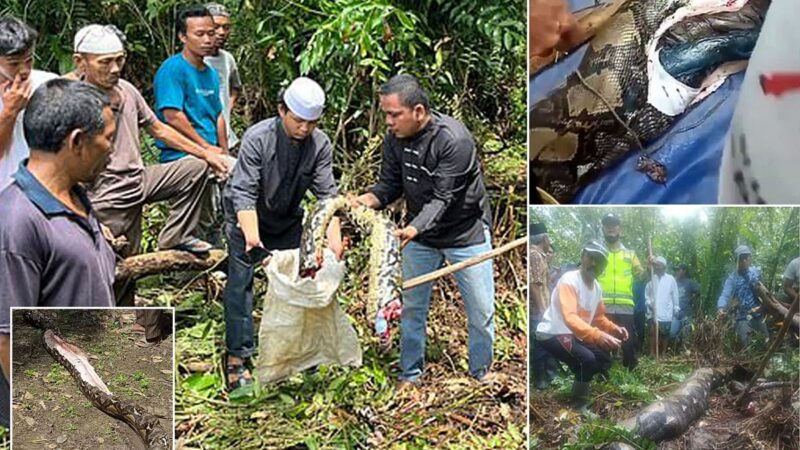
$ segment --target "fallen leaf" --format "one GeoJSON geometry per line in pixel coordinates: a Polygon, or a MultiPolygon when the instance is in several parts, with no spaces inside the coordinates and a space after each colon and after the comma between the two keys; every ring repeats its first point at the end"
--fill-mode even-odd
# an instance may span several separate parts
{"type": "Polygon", "coordinates": [[[257,411],[252,414],[251,413],[250,419],[266,419],[269,415],[267,412],[263,411],[257,411]]]}
{"type": "Polygon", "coordinates": [[[27,400],[32,400],[34,398],[32,394],[30,392],[26,391],[24,395],[24,399],[27,400]]]}
{"type": "Polygon", "coordinates": [[[168,375],[172,375],[172,371],[170,370],[161,370],[160,372],[163,374],[168,375]]]}
{"type": "Polygon", "coordinates": [[[67,441],[67,436],[65,435],[60,435],[56,440],[56,441],[58,444],[62,444],[67,441]]]}

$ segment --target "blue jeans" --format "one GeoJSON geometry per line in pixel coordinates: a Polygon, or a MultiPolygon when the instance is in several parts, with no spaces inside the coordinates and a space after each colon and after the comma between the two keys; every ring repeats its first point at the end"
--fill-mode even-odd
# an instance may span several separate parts
{"type": "Polygon", "coordinates": [[[223,293],[225,324],[225,334],[226,346],[228,354],[242,358],[248,358],[252,356],[255,350],[254,335],[254,327],[252,318],[253,306],[253,280],[255,267],[259,260],[255,260],[245,253],[245,242],[244,237],[240,229],[231,223],[226,223],[225,227],[228,240],[228,277],[223,293]]]}
{"type": "MultiPolygon", "coordinates": [[[[488,260],[453,274],[464,302],[468,321],[469,372],[474,377],[480,379],[487,373],[492,362],[494,335],[494,299],[495,293],[492,261],[488,260]]],[[[432,290],[432,283],[427,283],[403,292],[403,308],[400,327],[401,331],[400,380],[415,381],[423,374],[427,318],[432,290]]],[[[412,241],[403,250],[403,268],[404,278],[409,279],[431,272],[441,267],[444,260],[454,264],[491,250],[491,236],[486,228],[484,243],[466,247],[437,249],[412,241]]]]}

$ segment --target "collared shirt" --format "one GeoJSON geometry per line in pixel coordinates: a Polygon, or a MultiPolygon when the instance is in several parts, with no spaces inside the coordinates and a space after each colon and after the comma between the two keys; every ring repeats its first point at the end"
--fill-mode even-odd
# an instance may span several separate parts
{"type": "MultiPolygon", "coordinates": [[[[29,149],[24,134],[23,123],[24,109],[17,114],[13,129],[9,151],[4,157],[0,158],[0,190],[12,183],[12,176],[17,169],[21,161],[29,156],[29,149]]],[[[36,90],[39,86],[58,76],[48,72],[33,70],[29,78],[31,83],[31,87],[32,91],[36,90]]],[[[0,112],[4,106],[1,94],[0,97],[0,112]]]]}
{"type": "Polygon", "coordinates": [[[303,212],[300,205],[308,189],[320,200],[338,195],[332,169],[333,158],[330,140],[321,130],[315,129],[312,135],[300,142],[295,142],[287,135],[279,118],[275,117],[260,122],[248,129],[243,136],[237,162],[223,192],[226,220],[236,226],[238,211],[253,210],[257,212],[261,241],[269,249],[296,248],[299,244],[303,212]]]}
{"type": "Polygon", "coordinates": [[[51,194],[27,168],[25,159],[14,176],[15,182],[0,193],[0,293],[0,334],[8,334],[10,330],[10,306],[70,307],[74,306],[111,307],[115,304],[113,287],[115,264],[114,253],[102,234],[99,223],[83,190],[78,186],[73,187],[73,192],[88,211],[88,217],[84,218],[69,209],[51,194]]]}
{"type": "Polygon", "coordinates": [[[125,208],[142,201],[144,197],[143,184],[144,163],[141,155],[140,138],[140,129],[154,124],[157,120],[156,116],[138,90],[127,81],[120,79],[114,90],[118,103],[114,106],[118,110],[117,121],[117,127],[108,165],[91,185],[87,193],[94,204],[104,203],[112,207],[125,208]]]}
{"type": "Polygon", "coordinates": [[[491,226],[491,213],[476,147],[473,137],[463,124],[451,117],[434,111],[428,124],[416,135],[407,139],[398,139],[390,132],[385,136],[382,165],[379,182],[370,189],[385,207],[403,195],[407,204],[409,224],[417,229],[419,233],[415,240],[425,245],[436,248],[462,247],[484,243],[484,226],[491,226]]]}
{"type": "Polygon", "coordinates": [[[756,295],[756,289],[761,277],[761,272],[760,268],[751,266],[744,274],[735,271],[728,276],[724,283],[723,290],[717,302],[718,309],[725,309],[732,297],[736,297],[739,302],[736,312],[736,320],[747,320],[749,314],[754,317],[759,317],[762,315],[751,311],[762,304],[756,295]]]}

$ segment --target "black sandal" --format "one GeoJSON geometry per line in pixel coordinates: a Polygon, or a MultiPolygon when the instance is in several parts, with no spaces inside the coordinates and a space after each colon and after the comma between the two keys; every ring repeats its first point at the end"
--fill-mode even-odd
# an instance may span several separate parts
{"type": "Polygon", "coordinates": [[[225,374],[225,381],[226,387],[229,392],[241,387],[246,386],[253,383],[252,375],[248,378],[244,376],[249,370],[245,362],[234,364],[228,364],[228,356],[227,352],[222,353],[223,362],[223,366],[225,374]],[[230,375],[236,374],[236,380],[232,384],[230,381],[230,375]]]}

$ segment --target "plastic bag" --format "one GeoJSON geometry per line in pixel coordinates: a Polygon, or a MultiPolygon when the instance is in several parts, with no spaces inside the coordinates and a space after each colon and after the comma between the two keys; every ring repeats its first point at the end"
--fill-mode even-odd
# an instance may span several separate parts
{"type": "Polygon", "coordinates": [[[297,277],[299,250],[274,251],[266,269],[268,280],[268,290],[265,298],[259,336],[260,353],[256,361],[256,376],[261,383],[278,381],[321,364],[338,364],[359,367],[362,363],[362,353],[355,330],[335,300],[335,293],[344,276],[345,266],[343,261],[337,261],[333,253],[326,249],[322,268],[314,279],[297,277]]]}

